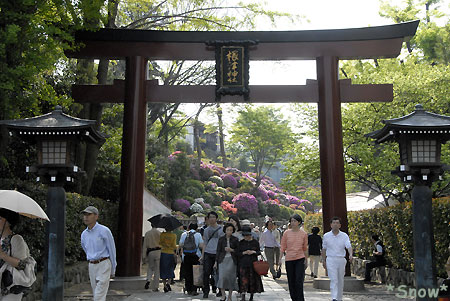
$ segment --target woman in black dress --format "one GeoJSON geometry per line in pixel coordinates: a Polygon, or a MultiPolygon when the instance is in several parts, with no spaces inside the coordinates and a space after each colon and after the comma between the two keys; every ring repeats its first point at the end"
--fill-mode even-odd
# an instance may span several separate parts
{"type": "Polygon", "coordinates": [[[239,242],[237,254],[239,258],[239,279],[240,283],[239,288],[239,292],[243,295],[241,300],[245,301],[245,293],[250,293],[250,301],[254,300],[253,299],[254,293],[260,293],[264,291],[261,276],[256,273],[253,267],[253,262],[258,260],[257,256],[261,254],[260,250],[260,246],[258,241],[253,239],[251,232],[251,228],[248,226],[242,226],[242,234],[245,238],[239,242]]]}

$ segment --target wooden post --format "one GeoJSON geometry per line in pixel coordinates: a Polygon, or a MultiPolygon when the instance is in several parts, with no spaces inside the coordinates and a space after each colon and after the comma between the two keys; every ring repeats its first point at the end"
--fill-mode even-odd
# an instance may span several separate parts
{"type": "Polygon", "coordinates": [[[145,179],[145,152],[147,108],[146,99],[146,88],[147,60],[141,56],[127,57],[126,65],[125,94],[123,133],[120,200],[119,209],[119,232],[117,248],[117,276],[140,276],[140,263],[142,243],[143,194],[145,179]]]}

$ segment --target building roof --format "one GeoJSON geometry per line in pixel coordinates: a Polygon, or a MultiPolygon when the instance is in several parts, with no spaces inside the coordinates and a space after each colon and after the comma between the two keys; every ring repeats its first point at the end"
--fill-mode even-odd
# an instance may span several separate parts
{"type": "Polygon", "coordinates": [[[446,140],[450,138],[450,117],[425,111],[422,105],[419,104],[415,106],[415,111],[408,115],[393,119],[381,121],[386,125],[381,129],[365,135],[368,137],[375,139],[377,143],[379,143],[393,139],[397,134],[439,134],[441,138],[446,140]]]}
{"type": "Polygon", "coordinates": [[[54,135],[79,135],[80,137],[88,139],[95,143],[103,143],[106,139],[94,128],[96,121],[94,120],[90,120],[73,117],[63,113],[61,106],[56,106],[54,111],[43,115],[29,118],[14,120],[1,120],[0,125],[6,126],[10,131],[14,131],[21,136],[29,136],[25,138],[54,135]]]}

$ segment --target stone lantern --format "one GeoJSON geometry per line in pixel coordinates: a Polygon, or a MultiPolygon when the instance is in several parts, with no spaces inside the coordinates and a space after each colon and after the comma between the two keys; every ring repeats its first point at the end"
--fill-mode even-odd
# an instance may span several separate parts
{"type": "Polygon", "coordinates": [[[427,296],[423,297],[419,293],[437,288],[434,255],[434,241],[432,217],[432,192],[430,188],[433,181],[440,179],[446,167],[441,162],[441,145],[450,139],[450,117],[427,112],[419,103],[411,114],[396,119],[382,120],[385,125],[382,129],[366,135],[376,140],[376,144],[391,141],[399,143],[400,160],[401,164],[393,173],[399,175],[404,182],[409,182],[415,184],[412,191],[413,211],[413,227],[415,271],[417,295],[417,300],[437,300],[427,296]]]}
{"type": "Polygon", "coordinates": [[[65,210],[66,197],[63,186],[68,182],[73,182],[75,177],[83,172],[77,165],[77,155],[78,147],[82,142],[103,144],[105,139],[94,127],[96,121],[76,118],[62,113],[62,106],[57,106],[53,112],[36,117],[17,120],[6,120],[0,121],[0,125],[5,126],[11,136],[16,136],[30,144],[37,146],[37,164],[27,168],[27,172],[33,172],[37,174],[37,180],[48,185],[47,214],[51,222],[47,224],[46,262],[44,272],[43,300],[63,300],[64,278],[65,210]]]}

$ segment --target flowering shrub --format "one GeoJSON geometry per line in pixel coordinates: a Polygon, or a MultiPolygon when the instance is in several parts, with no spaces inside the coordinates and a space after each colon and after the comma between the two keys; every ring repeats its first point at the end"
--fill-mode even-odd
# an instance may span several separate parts
{"type": "Polygon", "coordinates": [[[195,203],[191,205],[190,208],[191,212],[198,213],[202,212],[203,210],[203,206],[202,208],[201,204],[197,203],[195,203]]]}
{"type": "Polygon", "coordinates": [[[282,205],[286,205],[289,206],[290,204],[290,203],[286,195],[282,193],[280,193],[277,196],[277,200],[278,198],[280,202],[282,205]]]}
{"type": "Polygon", "coordinates": [[[237,208],[234,207],[234,204],[232,204],[226,201],[223,201],[221,204],[221,208],[227,212],[227,213],[232,214],[236,214],[237,212],[237,208]]]}
{"type": "Polygon", "coordinates": [[[174,201],[172,206],[175,211],[181,211],[182,213],[186,213],[190,209],[190,205],[189,201],[188,201],[184,199],[178,199],[174,201]]]}
{"type": "Polygon", "coordinates": [[[224,187],[224,181],[220,178],[222,177],[217,176],[213,176],[208,179],[208,180],[214,183],[218,186],[220,187],[224,187]]]}
{"type": "Polygon", "coordinates": [[[177,155],[183,153],[180,151],[176,151],[174,152],[168,156],[169,163],[170,162],[174,162],[176,158],[177,155]]]}
{"type": "Polygon", "coordinates": [[[203,183],[204,187],[205,190],[208,191],[213,191],[217,190],[218,186],[216,183],[209,181],[207,181],[203,183]]]}
{"type": "Polygon", "coordinates": [[[267,193],[268,197],[273,200],[274,199],[276,199],[277,195],[274,191],[270,190],[268,190],[267,193]]]}
{"type": "Polygon", "coordinates": [[[202,180],[204,181],[209,179],[212,175],[213,177],[213,170],[209,167],[206,165],[202,163],[199,170],[199,175],[201,179],[202,180]]]}
{"type": "Polygon", "coordinates": [[[250,216],[257,216],[258,214],[258,202],[254,196],[250,194],[246,193],[242,193],[235,196],[232,201],[234,205],[235,208],[237,208],[239,217],[243,218],[247,218],[250,216]]]}
{"type": "Polygon", "coordinates": [[[226,174],[221,176],[221,179],[222,177],[224,187],[230,187],[234,189],[237,188],[237,183],[238,183],[236,179],[230,174],[226,174]]]}
{"type": "Polygon", "coordinates": [[[265,201],[269,199],[268,193],[267,192],[264,188],[263,186],[259,186],[256,193],[256,196],[262,200],[263,201],[265,201]]]}

